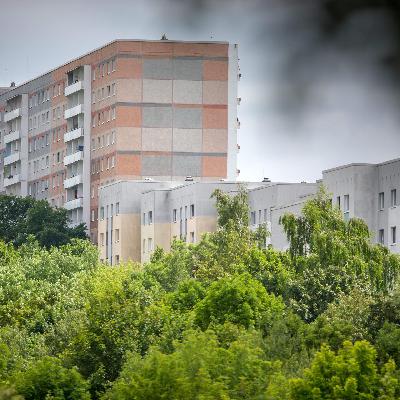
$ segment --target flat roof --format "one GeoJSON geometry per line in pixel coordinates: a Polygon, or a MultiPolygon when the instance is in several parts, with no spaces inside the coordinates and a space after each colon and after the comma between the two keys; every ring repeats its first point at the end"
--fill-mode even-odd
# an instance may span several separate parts
{"type": "Polygon", "coordinates": [[[332,172],[332,171],[353,167],[367,167],[365,166],[373,167],[377,167],[393,163],[398,162],[400,161],[400,158],[397,158],[389,160],[378,163],[354,163],[346,164],[328,169],[322,171],[322,173],[332,172]]]}
{"type": "MultiPolygon", "coordinates": [[[[7,92],[14,90],[23,86],[30,82],[49,74],[65,66],[102,49],[112,45],[118,42],[140,42],[157,43],[161,42],[178,43],[185,43],[208,44],[229,44],[229,41],[196,41],[174,40],[168,40],[170,39],[165,40],[159,39],[160,40],[138,39],[116,39],[112,41],[90,51],[80,56],[66,62],[54,68],[53,68],[46,72],[24,82],[11,88],[7,88],[7,92]]],[[[5,93],[0,91],[0,96],[5,93]]]]}

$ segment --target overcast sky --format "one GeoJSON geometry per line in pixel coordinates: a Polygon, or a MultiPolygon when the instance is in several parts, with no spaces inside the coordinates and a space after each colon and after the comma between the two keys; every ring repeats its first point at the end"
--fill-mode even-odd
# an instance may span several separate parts
{"type": "Polygon", "coordinates": [[[164,32],[170,40],[226,40],[239,45],[240,66],[243,77],[239,84],[239,96],[243,99],[239,109],[240,128],[238,137],[241,148],[238,161],[241,180],[260,180],[264,176],[276,181],[313,181],[321,177],[321,170],[352,162],[377,162],[400,157],[400,118],[397,79],[391,79],[391,73],[381,61],[390,56],[395,45],[395,36],[390,15],[369,11],[354,15],[329,36],[320,36],[318,1],[297,0],[103,0],[1,0],[0,24],[2,31],[0,38],[0,86],[8,86],[12,80],[19,84],[106,43],[118,38],[147,39],[159,39],[164,32]]]}

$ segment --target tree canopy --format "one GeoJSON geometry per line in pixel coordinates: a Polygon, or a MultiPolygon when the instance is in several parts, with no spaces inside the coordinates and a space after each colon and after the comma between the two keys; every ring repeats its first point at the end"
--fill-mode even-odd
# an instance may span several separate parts
{"type": "Polygon", "coordinates": [[[85,239],[87,236],[85,232],[86,228],[85,224],[81,224],[74,227],[70,227],[66,209],[51,207],[46,200],[36,200],[30,197],[19,197],[11,195],[0,195],[0,240],[7,243],[11,243],[18,246],[28,241],[30,236],[34,236],[35,240],[41,245],[47,248],[54,246],[60,246],[68,243],[72,238],[85,239]]]}
{"type": "MultiPolygon", "coordinates": [[[[169,253],[157,248],[148,264],[128,263],[112,267],[99,262],[97,249],[87,241],[70,237],[67,242],[49,243],[46,238],[47,226],[34,222],[45,217],[46,204],[20,199],[9,199],[3,203],[7,215],[13,215],[9,205],[15,201],[26,217],[18,219],[0,244],[0,399],[211,399],[231,400],[369,399],[392,400],[400,398],[400,307],[399,258],[381,246],[371,244],[365,224],[359,220],[344,221],[322,190],[315,199],[307,202],[301,216],[284,215],[282,225],[289,239],[290,249],[284,252],[264,247],[266,230],[252,231],[247,227],[249,208],[243,187],[237,194],[216,192],[215,197],[220,218],[217,231],[206,235],[195,245],[175,240],[169,253]]],[[[58,213],[53,227],[65,220],[58,213]]]]}

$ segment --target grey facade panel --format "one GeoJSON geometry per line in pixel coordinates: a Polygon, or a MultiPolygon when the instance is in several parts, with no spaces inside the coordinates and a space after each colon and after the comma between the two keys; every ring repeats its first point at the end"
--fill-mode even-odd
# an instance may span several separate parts
{"type": "Polygon", "coordinates": [[[143,107],[142,113],[143,119],[143,127],[172,127],[172,107],[143,107]]]}
{"type": "Polygon", "coordinates": [[[172,59],[143,59],[143,79],[172,79],[173,73],[173,64],[172,59]]]}
{"type": "Polygon", "coordinates": [[[174,108],[174,128],[202,128],[202,108],[174,108]]]}
{"type": "Polygon", "coordinates": [[[201,156],[180,156],[174,155],[173,160],[173,166],[172,170],[174,176],[201,176],[201,156]]]}
{"type": "Polygon", "coordinates": [[[5,101],[14,97],[20,95],[24,93],[30,93],[34,92],[38,90],[47,88],[52,82],[52,73],[47,74],[39,77],[20,86],[19,86],[12,90],[10,90],[0,95],[0,102],[5,101]]]}
{"type": "Polygon", "coordinates": [[[142,157],[142,176],[151,176],[168,175],[172,175],[171,172],[172,165],[171,164],[171,157],[169,156],[147,155],[142,157]]]}
{"type": "Polygon", "coordinates": [[[179,80],[195,80],[199,81],[202,80],[202,76],[203,64],[201,60],[174,59],[174,67],[173,74],[174,72],[173,78],[179,80]]]}

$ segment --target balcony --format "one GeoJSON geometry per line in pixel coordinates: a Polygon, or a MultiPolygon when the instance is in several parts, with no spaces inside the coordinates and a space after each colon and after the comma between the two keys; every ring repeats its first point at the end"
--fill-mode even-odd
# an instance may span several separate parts
{"type": "Polygon", "coordinates": [[[5,113],[4,118],[4,122],[8,122],[12,120],[21,116],[21,110],[22,109],[18,108],[11,111],[5,113]]]}
{"type": "Polygon", "coordinates": [[[67,189],[80,184],[83,182],[82,177],[82,175],[77,175],[75,176],[64,180],[64,188],[67,189]]]}
{"type": "Polygon", "coordinates": [[[83,90],[83,81],[78,81],[65,87],[65,91],[64,92],[65,96],[69,96],[81,90],[83,90]]]}
{"type": "Polygon", "coordinates": [[[6,144],[14,141],[20,139],[20,131],[18,130],[11,132],[8,134],[4,136],[4,143],[6,144]]]}
{"type": "Polygon", "coordinates": [[[64,117],[66,119],[71,118],[82,113],[83,113],[83,105],[81,104],[79,104],[77,105],[65,110],[64,117]]]}
{"type": "Polygon", "coordinates": [[[9,165],[16,162],[20,160],[20,153],[19,151],[14,153],[10,155],[9,155],[4,158],[4,165],[9,165]]]}
{"type": "Polygon", "coordinates": [[[64,157],[64,165],[66,166],[75,162],[77,162],[83,160],[83,151],[78,151],[76,152],[71,154],[64,157]]]}
{"type": "Polygon", "coordinates": [[[72,140],[77,139],[83,136],[84,132],[83,128],[79,128],[72,130],[64,134],[64,142],[66,143],[72,140]]]}
{"type": "Polygon", "coordinates": [[[72,209],[82,208],[83,206],[83,198],[79,198],[75,199],[65,202],[63,207],[68,210],[74,210],[72,209]]]}
{"type": "Polygon", "coordinates": [[[17,175],[10,176],[6,178],[4,178],[3,186],[6,187],[16,184],[20,182],[20,176],[19,174],[15,174],[17,175]]]}

